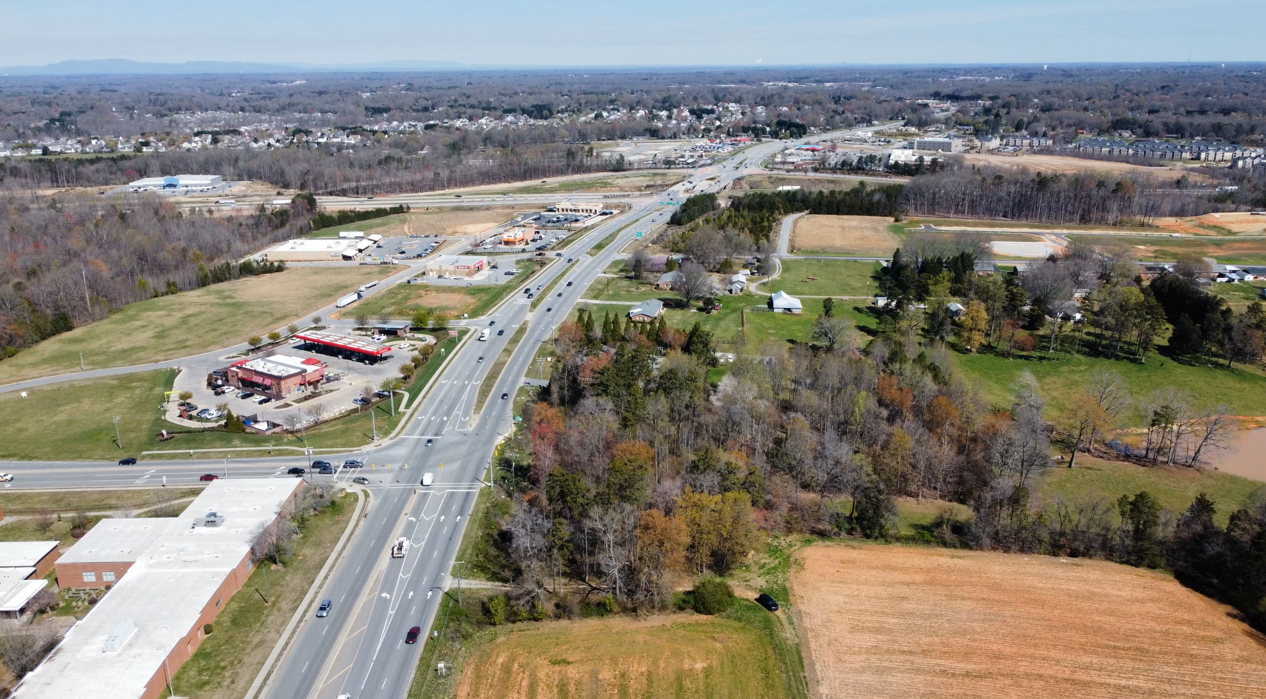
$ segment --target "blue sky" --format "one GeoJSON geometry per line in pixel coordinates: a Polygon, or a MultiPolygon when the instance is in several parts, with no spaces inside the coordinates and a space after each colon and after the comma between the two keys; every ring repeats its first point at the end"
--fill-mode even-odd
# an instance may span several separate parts
{"type": "Polygon", "coordinates": [[[1259,32],[1266,23],[1266,0],[801,0],[780,3],[743,0],[639,0],[635,2],[556,0],[413,0],[211,0],[0,0],[0,26],[6,27],[0,47],[0,66],[37,65],[72,59],[122,58],[163,62],[210,60],[351,64],[403,60],[440,60],[471,64],[530,65],[733,65],[945,63],[1012,63],[1198,61],[1266,61],[1266,44],[1259,32]]]}

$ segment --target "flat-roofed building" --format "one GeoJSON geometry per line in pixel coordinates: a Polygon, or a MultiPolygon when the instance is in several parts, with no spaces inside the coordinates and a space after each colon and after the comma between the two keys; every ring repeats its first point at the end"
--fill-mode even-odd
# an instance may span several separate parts
{"type": "Polygon", "coordinates": [[[167,532],[175,520],[171,518],[150,518],[116,519],[102,519],[56,562],[57,580],[59,589],[86,588],[110,588],[120,579],[157,537],[167,532]]]}
{"type": "Polygon", "coordinates": [[[227,369],[228,384],[279,398],[286,398],[318,384],[324,377],[326,365],[316,358],[302,358],[281,354],[236,362],[227,369]]]}
{"type": "Polygon", "coordinates": [[[536,228],[533,226],[514,226],[503,231],[501,238],[501,244],[509,246],[518,245],[526,245],[533,237],[536,233],[536,228]]]}
{"type": "Polygon", "coordinates": [[[216,175],[198,175],[182,174],[183,175],[147,178],[134,181],[127,185],[128,189],[133,192],[156,191],[193,192],[210,190],[223,184],[223,177],[216,175]]]}
{"type": "Polygon", "coordinates": [[[353,259],[358,253],[357,242],[369,242],[356,239],[332,238],[320,238],[316,239],[297,239],[286,241],[264,251],[261,256],[268,261],[293,262],[308,262],[353,259]]]}
{"type": "Polygon", "coordinates": [[[547,210],[562,214],[574,214],[588,216],[596,216],[600,214],[603,208],[601,204],[597,203],[584,203],[560,202],[547,210]]]}
{"type": "Polygon", "coordinates": [[[59,556],[59,541],[16,541],[14,542],[0,542],[0,574],[7,570],[11,573],[17,569],[28,571],[23,577],[42,578],[53,570],[59,556]]]}
{"type": "Polygon", "coordinates": [[[487,267],[486,258],[480,256],[462,255],[442,255],[427,263],[425,267],[426,274],[437,276],[453,276],[465,278],[472,278],[486,271],[487,267]]]}
{"type": "MultiPolygon", "coordinates": [[[[22,679],[11,696],[21,699],[59,699],[89,695],[96,699],[156,699],[167,689],[168,680],[197,649],[205,637],[204,628],[244,584],[256,562],[251,549],[262,533],[275,529],[281,516],[291,511],[304,483],[303,479],[224,479],[212,483],[146,547],[127,571],[82,620],[72,626],[54,652],[22,679]]],[[[92,544],[106,557],[111,556],[105,536],[92,544]]],[[[131,539],[136,532],[117,530],[124,539],[131,539]]]]}

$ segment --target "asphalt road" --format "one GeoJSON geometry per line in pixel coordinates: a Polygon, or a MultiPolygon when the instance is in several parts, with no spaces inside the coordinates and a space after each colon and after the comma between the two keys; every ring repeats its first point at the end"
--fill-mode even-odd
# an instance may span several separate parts
{"type": "MultiPolygon", "coordinates": [[[[693,173],[689,181],[658,195],[631,200],[632,210],[599,226],[565,251],[574,261],[558,258],[531,283],[546,286],[559,275],[563,279],[533,312],[523,293],[514,294],[487,317],[467,323],[473,326],[496,322],[488,342],[467,338],[395,440],[352,454],[321,457],[339,465],[346,456],[365,461],[363,470],[341,470],[334,478],[343,483],[358,474],[368,478],[369,507],[358,530],[318,596],[333,601],[333,612],[325,619],[307,618],[261,694],[270,698],[403,697],[408,691],[424,643],[403,644],[406,632],[414,625],[428,631],[449,577],[469,514],[497,442],[512,430],[512,400],[499,398],[503,392],[513,397],[541,343],[549,339],[591,282],[620,254],[620,249],[642,231],[663,222],[671,208],[652,200],[679,199],[710,175],[706,191],[720,191],[755,164],[790,144],[783,140],[754,145],[722,164],[693,173]],[[492,379],[485,375],[520,324],[527,322],[528,330],[499,377],[492,379]],[[472,414],[481,381],[496,380],[482,412],[472,414]],[[401,535],[411,543],[404,559],[390,559],[389,546],[401,535]],[[595,254],[586,254],[595,244],[622,227],[619,239],[595,254]],[[419,485],[423,472],[436,476],[431,487],[419,485]]],[[[286,477],[288,467],[307,464],[308,457],[298,456],[235,460],[145,461],[132,466],[78,462],[6,462],[0,468],[16,475],[8,487],[30,488],[176,486],[195,483],[204,472],[232,478],[286,477]]]]}

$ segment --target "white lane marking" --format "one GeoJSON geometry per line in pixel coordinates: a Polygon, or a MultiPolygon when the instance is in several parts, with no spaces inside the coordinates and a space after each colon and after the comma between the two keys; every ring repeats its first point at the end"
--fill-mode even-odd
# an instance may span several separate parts
{"type": "Polygon", "coordinates": [[[305,664],[301,670],[301,674],[305,672],[307,668],[310,663],[310,660],[309,662],[305,662],[305,664]]]}

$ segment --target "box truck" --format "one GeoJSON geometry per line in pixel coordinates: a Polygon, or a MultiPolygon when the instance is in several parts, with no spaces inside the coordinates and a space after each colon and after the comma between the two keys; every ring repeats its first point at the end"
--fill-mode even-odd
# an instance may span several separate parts
{"type": "Polygon", "coordinates": [[[338,299],[335,304],[336,308],[343,308],[350,305],[361,298],[361,292],[354,292],[338,299]]]}

